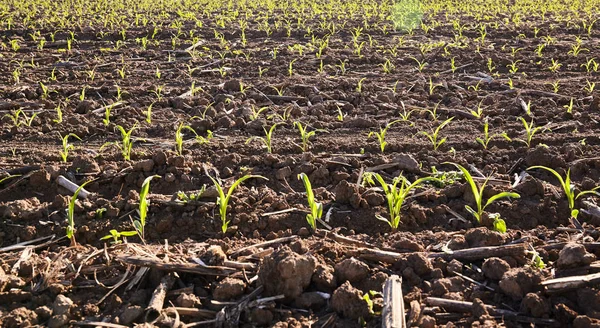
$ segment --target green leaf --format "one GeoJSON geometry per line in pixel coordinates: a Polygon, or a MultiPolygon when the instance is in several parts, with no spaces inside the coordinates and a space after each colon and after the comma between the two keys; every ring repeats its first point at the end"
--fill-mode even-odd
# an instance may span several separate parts
{"type": "Polygon", "coordinates": [[[512,192],[501,192],[489,198],[483,208],[484,209],[489,205],[495,201],[504,198],[520,198],[520,195],[516,193],[512,192]]]}
{"type": "Polygon", "coordinates": [[[573,209],[571,212],[571,217],[576,219],[578,217],[579,211],[578,209],[573,209]]]}
{"type": "Polygon", "coordinates": [[[494,219],[493,224],[493,230],[494,230],[501,233],[506,233],[507,228],[504,220],[498,217],[494,219]]]}
{"type": "Polygon", "coordinates": [[[480,223],[480,218],[479,214],[468,205],[465,205],[465,209],[476,218],[477,222],[480,223]]]}

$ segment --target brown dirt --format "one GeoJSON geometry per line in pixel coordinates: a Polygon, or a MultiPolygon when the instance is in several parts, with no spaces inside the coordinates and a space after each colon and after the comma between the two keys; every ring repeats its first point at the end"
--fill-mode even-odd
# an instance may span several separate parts
{"type": "MultiPolygon", "coordinates": [[[[436,170],[451,171],[448,161],[473,166],[501,182],[491,184],[486,196],[509,189],[515,175],[534,165],[546,165],[562,173],[570,168],[577,190],[592,189],[600,179],[598,91],[589,94],[581,87],[599,76],[580,67],[585,58],[598,57],[598,30],[584,37],[585,55],[567,54],[579,31],[560,24],[546,32],[560,41],[546,47],[543,59],[534,53],[540,38],[533,38],[535,20],[517,30],[499,24],[477,53],[475,41],[446,55],[442,47],[420,55],[419,44],[432,41],[452,42],[452,22],[441,18],[443,24],[428,34],[418,29],[413,36],[371,28],[361,57],[352,53],[352,35],[345,31],[334,34],[322,59],[325,73],[317,73],[320,62],[310,50],[301,55],[287,47],[307,41],[299,28],[289,37],[281,30],[268,37],[252,22],[247,31],[248,45],[240,47],[238,31],[222,31],[231,47],[242,49],[249,57],[225,51],[215,38],[212,26],[196,27],[187,21],[182,29],[196,31],[211,58],[170,50],[172,28],[166,26],[155,36],[159,44],[143,49],[132,40],[148,34],[140,28],[130,30],[124,48],[112,51],[119,33],[99,34],[99,26],[76,30],[77,40],[70,51],[52,43],[40,51],[21,25],[3,33],[3,39],[22,38],[18,52],[0,47],[2,72],[14,72],[19,58],[34,59],[38,66],[22,68],[18,85],[8,73],[0,76],[0,114],[11,114],[18,108],[38,114],[29,126],[16,127],[6,115],[0,122],[0,180],[12,173],[21,175],[0,184],[0,245],[4,247],[53,235],[57,238],[34,242],[35,248],[3,249],[0,253],[0,326],[23,327],[39,324],[57,328],[73,321],[103,321],[129,326],[144,321],[144,311],[165,270],[150,269],[132,289],[119,284],[125,275],[128,283],[141,266],[126,265],[118,255],[139,256],[173,262],[231,268],[228,260],[252,264],[227,277],[181,272],[165,304],[210,311],[209,315],[181,314],[179,322],[190,323],[214,319],[217,311],[230,308],[257,290],[261,298],[284,295],[238,312],[240,326],[331,327],[380,326],[381,297],[374,293],[374,310],[362,298],[371,291],[381,292],[383,283],[392,274],[402,275],[406,305],[415,300],[426,310],[417,321],[422,327],[487,325],[526,326],[523,322],[509,318],[450,313],[426,307],[427,296],[469,301],[486,310],[480,303],[521,312],[523,316],[556,320],[556,326],[594,327],[598,325],[600,291],[593,286],[557,294],[546,294],[541,282],[552,277],[551,269],[582,274],[597,272],[600,248],[587,249],[580,244],[598,242],[600,217],[582,212],[579,217],[587,232],[572,231],[568,203],[554,176],[537,169],[514,189],[522,198],[490,204],[487,212],[500,212],[509,230],[503,235],[475,223],[463,206],[474,205],[473,196],[463,181],[423,188],[405,204],[398,232],[374,217],[388,213],[381,191],[356,184],[362,170],[385,165],[378,170],[388,181],[403,172],[410,181],[436,170]],[[528,241],[548,266],[542,270],[532,267],[531,254],[465,261],[428,258],[427,253],[505,244],[528,241]],[[306,199],[299,173],[307,173],[334,232],[356,241],[354,245],[311,233],[306,224],[306,199]],[[149,218],[145,230],[146,246],[136,237],[128,237],[129,244],[111,245],[99,240],[111,230],[132,231],[142,183],[150,175],[161,176],[151,182],[149,218]],[[209,174],[222,178],[227,186],[245,173],[267,176],[268,180],[249,179],[233,193],[228,213],[232,225],[223,234],[209,174]],[[55,183],[61,174],[78,184],[94,179],[86,188],[94,194],[75,206],[77,248],[63,238],[66,226],[64,211],[72,194],[55,183]],[[515,140],[525,134],[518,117],[526,117],[520,100],[531,103],[534,124],[552,129],[534,137],[530,148],[515,140]],[[101,146],[121,139],[116,126],[134,127],[135,144],[129,162],[114,148],[101,146]],[[483,122],[468,115],[481,103],[493,134],[506,132],[513,142],[496,136],[485,150],[474,139],[482,135],[483,122]],[[364,246],[407,255],[393,264],[355,256],[355,248],[364,246]],[[199,144],[187,130],[182,155],[175,154],[174,134],[180,122],[188,124],[201,136],[215,135],[207,144],[199,144]],[[370,133],[397,119],[404,109],[412,111],[411,122],[398,122],[389,129],[384,154],[370,133]],[[454,115],[454,121],[440,132],[448,141],[436,151],[421,131],[429,131],[454,115]],[[245,142],[278,121],[271,154],[257,141],[245,142]],[[66,164],[59,159],[60,137],[73,132],[79,136],[66,164]],[[319,130],[304,153],[294,120],[319,130]],[[246,246],[292,235],[300,239],[234,253],[246,246]],[[178,190],[190,195],[205,186],[209,188],[197,201],[176,202],[178,190]],[[102,122],[104,111],[93,111],[117,101],[107,125],[102,122]],[[395,57],[383,52],[401,40],[405,42],[395,57]],[[547,70],[551,57],[563,64],[558,74],[547,70]],[[429,64],[422,73],[416,70],[413,55],[429,64]],[[396,66],[391,74],[381,72],[386,57],[396,66]],[[519,73],[509,74],[506,64],[519,59],[519,73]],[[499,75],[489,75],[486,58],[492,58],[499,75]],[[61,124],[54,123],[59,103],[65,118],[61,124]],[[450,72],[450,58],[467,67],[450,72]],[[549,82],[560,80],[560,94],[553,94],[549,82]],[[146,124],[144,112],[152,104],[152,124],[146,124]],[[558,242],[572,242],[563,249],[543,247],[558,242]],[[269,107],[254,120],[251,108],[269,107]],[[575,103],[573,115],[564,112],[571,98],[575,103]],[[51,92],[46,98],[38,82],[42,80],[51,92]],[[345,61],[349,72],[340,74],[339,61],[345,61]],[[126,67],[126,78],[120,78],[116,70],[126,67]],[[271,114],[289,115],[290,119],[269,118],[271,114]],[[78,100],[83,86],[87,86],[85,100],[78,100]],[[269,50],[276,46],[280,49],[275,60],[269,50]],[[293,74],[288,76],[288,64],[294,59],[293,74]],[[513,58],[510,47],[523,48],[513,58]],[[198,91],[186,96],[193,82],[198,91]],[[231,68],[224,77],[216,69],[231,68]],[[429,81],[439,86],[430,94],[429,81]],[[164,86],[160,98],[156,93],[156,86],[164,86]],[[338,107],[346,117],[338,122],[338,107]],[[259,77],[258,66],[269,69],[259,77]],[[511,76],[516,89],[506,86],[511,76]],[[116,84],[124,93],[118,100],[116,84]],[[47,80],[54,68],[56,80],[47,80]],[[363,78],[363,90],[355,90],[363,78]],[[467,219],[456,218],[449,209],[467,219]],[[163,76],[155,77],[157,66],[163,76]]],[[[175,316],[166,312],[155,325],[173,325],[175,316]]],[[[64,40],[68,33],[59,30],[55,39],[64,40]]],[[[358,27],[363,20],[352,19],[347,24],[358,27]]]]}

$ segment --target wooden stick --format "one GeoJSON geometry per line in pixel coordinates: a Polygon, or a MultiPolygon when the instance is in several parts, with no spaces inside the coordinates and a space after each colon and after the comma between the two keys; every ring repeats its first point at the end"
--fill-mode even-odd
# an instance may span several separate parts
{"type": "Polygon", "coordinates": [[[231,253],[230,256],[233,257],[237,256],[240,253],[246,250],[253,248],[259,248],[273,245],[274,244],[291,242],[296,240],[300,238],[298,237],[300,236],[294,235],[293,236],[278,238],[268,241],[261,243],[256,244],[243,247],[231,253]]]}
{"type": "Polygon", "coordinates": [[[545,286],[548,292],[562,292],[571,290],[583,287],[588,285],[600,283],[600,273],[596,273],[592,274],[551,279],[542,282],[542,286],[545,286]]]}
{"type": "MultiPolygon", "coordinates": [[[[61,174],[57,179],[57,184],[58,184],[66,189],[72,193],[75,193],[80,186],[72,182],[63,176],[61,174]]],[[[78,198],[85,199],[91,194],[86,190],[82,188],[78,194],[78,198]]]]}
{"type": "MultiPolygon", "coordinates": [[[[496,257],[513,256],[524,257],[526,254],[526,246],[523,244],[516,244],[512,245],[494,246],[473,248],[454,251],[451,253],[423,253],[429,258],[442,258],[448,260],[455,259],[461,261],[474,261],[484,259],[490,257],[496,257]]],[[[352,255],[366,260],[383,262],[392,264],[399,260],[404,260],[408,254],[372,249],[364,248],[350,251],[352,255]]]]}
{"type": "MultiPolygon", "coordinates": [[[[555,325],[557,324],[556,320],[552,319],[535,318],[523,316],[517,312],[501,309],[499,309],[489,305],[485,305],[485,307],[491,315],[497,315],[520,322],[548,325],[555,325]]],[[[447,310],[465,313],[469,313],[472,311],[473,303],[471,302],[459,301],[434,297],[427,297],[424,302],[431,306],[438,306],[447,310]]]]}
{"type": "Polygon", "coordinates": [[[391,275],[386,281],[383,288],[384,305],[382,311],[382,328],[402,328],[407,327],[405,318],[404,303],[402,289],[402,278],[396,275],[391,275]]]}
{"type": "Polygon", "coordinates": [[[156,288],[153,293],[150,301],[145,311],[145,322],[152,322],[158,318],[162,309],[164,305],[164,301],[167,293],[172,287],[176,279],[174,274],[170,273],[162,277],[160,284],[156,288]]]}
{"type": "Polygon", "coordinates": [[[416,326],[418,325],[421,317],[422,312],[420,303],[416,300],[414,300],[410,302],[410,308],[408,320],[407,325],[407,327],[411,327],[416,326]]]}
{"type": "Polygon", "coordinates": [[[206,318],[214,318],[217,312],[215,311],[203,309],[194,308],[174,307],[172,308],[176,311],[180,314],[180,315],[185,316],[197,318],[199,317],[206,318]]]}
{"type": "Polygon", "coordinates": [[[115,258],[121,262],[138,266],[155,268],[161,270],[171,272],[185,272],[203,275],[220,276],[228,276],[238,271],[238,270],[232,268],[203,266],[189,263],[166,263],[152,258],[136,256],[126,256],[122,255],[115,258]]]}
{"type": "MultiPolygon", "coordinates": [[[[587,251],[594,252],[598,250],[600,250],[600,242],[593,242],[591,243],[582,243],[582,244],[586,249],[587,251]]],[[[565,242],[563,243],[555,243],[546,245],[539,247],[545,250],[561,249],[569,243],[565,242]]]]}
{"type": "Polygon", "coordinates": [[[315,235],[324,238],[328,238],[328,237],[340,243],[358,247],[363,247],[374,248],[375,246],[365,242],[363,242],[350,238],[328,231],[318,230],[320,231],[315,232],[315,235]]]}

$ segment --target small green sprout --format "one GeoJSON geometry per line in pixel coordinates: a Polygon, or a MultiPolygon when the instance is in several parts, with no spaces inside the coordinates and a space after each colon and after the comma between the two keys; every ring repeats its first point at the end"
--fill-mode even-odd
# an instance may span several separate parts
{"type": "Polygon", "coordinates": [[[429,181],[439,181],[439,179],[432,177],[424,177],[418,179],[411,184],[408,179],[401,175],[393,179],[392,183],[388,184],[379,173],[366,172],[363,176],[364,182],[371,185],[375,184],[373,178],[375,178],[379,183],[384,191],[388,206],[390,218],[388,219],[376,214],[376,218],[389,224],[389,225],[394,231],[397,230],[401,221],[401,209],[411,190],[423,183],[429,181]]]}
{"type": "Polygon", "coordinates": [[[575,187],[572,183],[570,177],[570,167],[567,171],[564,180],[561,175],[555,170],[551,168],[544,166],[532,166],[526,169],[528,170],[535,169],[543,169],[553,174],[559,181],[563,190],[568,201],[570,212],[571,217],[576,219],[579,213],[579,210],[575,208],[575,201],[582,196],[589,195],[593,195],[600,196],[600,192],[596,191],[600,186],[598,186],[590,190],[582,191],[578,193],[575,191],[575,187]]]}
{"type": "Polygon", "coordinates": [[[84,183],[78,187],[74,194],[71,196],[67,211],[67,220],[68,224],[66,230],[66,235],[71,241],[71,246],[76,246],[77,244],[75,237],[75,230],[74,213],[75,203],[80,192],[85,186],[95,180],[89,180],[84,183]]]}
{"type": "Polygon", "coordinates": [[[176,152],[178,156],[184,155],[183,154],[183,132],[181,132],[185,129],[190,131],[196,135],[197,137],[198,135],[196,132],[192,127],[181,122],[177,129],[175,134],[176,148],[176,152]]]}
{"type": "Polygon", "coordinates": [[[119,244],[123,242],[119,239],[123,237],[136,236],[134,235],[139,234],[135,231],[124,231],[120,232],[115,229],[111,229],[108,235],[103,236],[100,240],[105,240],[113,238],[112,239],[111,244],[119,244]]]}
{"type": "Polygon", "coordinates": [[[496,134],[490,135],[489,132],[489,126],[487,118],[486,118],[484,122],[484,126],[483,130],[484,134],[483,138],[479,137],[476,138],[476,141],[484,147],[484,149],[487,149],[489,143],[493,138],[498,137],[503,137],[507,140],[511,140],[505,132],[499,133],[501,134],[496,134]]]}
{"type": "Polygon", "coordinates": [[[200,199],[204,193],[206,189],[206,185],[203,185],[201,189],[198,192],[186,194],[186,193],[182,191],[178,191],[177,194],[177,201],[185,203],[192,201],[195,201],[200,199]]]}
{"type": "Polygon", "coordinates": [[[210,176],[209,177],[213,182],[216,188],[219,195],[217,198],[216,203],[219,208],[219,210],[221,221],[221,227],[223,234],[227,231],[230,221],[231,220],[227,220],[227,209],[229,201],[234,190],[242,183],[246,180],[252,178],[259,178],[269,180],[265,177],[260,175],[245,175],[234,182],[228,190],[227,194],[224,193],[224,190],[220,179],[215,179],[210,176]]]}
{"type": "Polygon", "coordinates": [[[267,106],[262,107],[258,109],[256,109],[254,105],[251,105],[251,110],[252,114],[249,117],[250,120],[253,121],[259,118],[260,114],[269,109],[269,107],[267,106]]]}
{"type": "Polygon", "coordinates": [[[309,225],[313,231],[317,231],[317,220],[321,219],[323,212],[323,203],[316,202],[314,194],[312,188],[311,183],[308,177],[305,173],[301,173],[298,175],[298,179],[302,180],[306,191],[308,204],[310,209],[310,213],[306,215],[306,219],[309,225]]]}
{"type": "Polygon", "coordinates": [[[429,139],[433,146],[434,151],[438,149],[441,145],[445,143],[447,139],[446,137],[439,139],[439,134],[441,130],[451,122],[454,118],[455,117],[450,117],[450,118],[441,123],[437,128],[430,133],[423,131],[419,133],[424,135],[429,139]]]}
{"type": "Polygon", "coordinates": [[[135,230],[143,242],[144,240],[144,228],[145,228],[148,211],[148,207],[150,202],[147,198],[149,191],[150,185],[150,181],[154,178],[161,178],[157,175],[153,175],[146,178],[143,183],[139,196],[140,200],[139,209],[138,207],[139,220],[134,220],[133,223],[135,230]]]}
{"type": "Polygon", "coordinates": [[[265,135],[265,137],[252,136],[246,140],[246,144],[247,144],[253,140],[260,140],[267,147],[267,151],[268,153],[272,153],[272,140],[273,134],[277,126],[283,124],[281,123],[276,123],[271,126],[269,130],[267,130],[264,126],[263,128],[265,135]]]}
{"type": "Polygon", "coordinates": [[[61,105],[59,104],[55,109],[57,117],[56,119],[53,119],[53,123],[54,122],[58,124],[62,123],[63,119],[63,115],[61,105]]]}
{"type": "Polygon", "coordinates": [[[300,133],[302,144],[300,147],[304,153],[308,150],[310,143],[310,138],[316,135],[316,132],[327,132],[324,130],[320,129],[316,129],[309,132],[307,131],[307,127],[302,125],[302,123],[298,121],[294,122],[294,127],[297,127],[300,133]]]}
{"type": "Polygon", "coordinates": [[[152,112],[153,104],[155,103],[151,103],[148,107],[146,111],[142,112],[146,115],[146,119],[145,119],[148,124],[151,124],[152,112]]]}
{"type": "Polygon", "coordinates": [[[61,138],[62,140],[62,150],[59,152],[61,157],[64,163],[65,162],[66,163],[68,158],[68,154],[70,150],[74,149],[74,145],[69,143],[68,141],[69,137],[73,137],[81,141],[81,138],[77,136],[77,135],[73,133],[70,133],[61,138]]]}
{"type": "Polygon", "coordinates": [[[385,148],[388,143],[385,140],[386,135],[389,128],[394,124],[402,121],[404,120],[394,120],[396,121],[389,122],[384,128],[380,128],[380,132],[370,131],[368,135],[369,139],[372,135],[376,135],[377,139],[378,139],[381,151],[383,153],[385,148]]]}
{"type": "MultiPolygon", "coordinates": [[[[476,204],[476,209],[473,209],[470,205],[465,205],[465,209],[475,218],[478,223],[480,223],[486,207],[493,203],[495,201],[504,198],[520,198],[519,194],[512,192],[501,192],[488,198],[487,202],[483,203],[484,191],[490,177],[486,178],[484,182],[481,186],[477,184],[468,170],[459,164],[448,162],[443,163],[446,164],[451,164],[458,168],[463,174],[463,176],[469,185],[473,194],[476,204]]],[[[495,220],[501,220],[498,215],[493,214],[488,216],[491,218],[495,218],[495,220]]],[[[498,221],[499,229],[502,224],[498,221]]]]}
{"type": "Polygon", "coordinates": [[[15,178],[20,176],[22,175],[10,175],[0,179],[0,185],[2,184],[6,181],[12,178],[15,178]]]}
{"type": "Polygon", "coordinates": [[[514,139],[517,141],[524,143],[529,148],[531,147],[531,143],[533,138],[535,134],[539,132],[542,133],[549,129],[545,127],[535,127],[534,124],[533,119],[529,124],[524,118],[521,117],[517,118],[521,121],[524,127],[526,134],[526,139],[514,139]]]}

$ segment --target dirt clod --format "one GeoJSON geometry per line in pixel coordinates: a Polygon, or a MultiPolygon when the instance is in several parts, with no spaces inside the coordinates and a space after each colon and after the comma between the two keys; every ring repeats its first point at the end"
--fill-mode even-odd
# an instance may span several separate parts
{"type": "Polygon", "coordinates": [[[139,318],[140,318],[144,311],[144,310],[141,306],[135,305],[129,305],[131,306],[127,306],[119,316],[119,323],[123,325],[130,325],[134,322],[139,318]]]}
{"type": "Polygon", "coordinates": [[[527,313],[534,317],[541,317],[550,312],[550,304],[547,299],[546,299],[539,294],[533,293],[526,294],[521,303],[521,312],[527,313]]]}
{"type": "Polygon", "coordinates": [[[69,298],[63,295],[58,295],[55,299],[52,306],[53,314],[56,315],[68,314],[70,310],[70,309],[73,305],[73,301],[69,298]]]}
{"type": "Polygon", "coordinates": [[[559,253],[559,257],[556,265],[560,268],[566,268],[575,267],[581,265],[589,264],[595,260],[596,256],[587,252],[585,248],[582,244],[568,243],[559,253]]]}
{"type": "Polygon", "coordinates": [[[369,314],[368,304],[361,298],[363,297],[362,292],[355,288],[347,281],[334,291],[331,301],[331,306],[336,312],[345,317],[352,319],[357,319],[361,317],[366,318],[369,314]]]}
{"type": "Polygon", "coordinates": [[[30,327],[38,324],[38,316],[35,312],[24,307],[18,307],[10,312],[0,320],[1,325],[8,328],[21,328],[30,327]]]}
{"type": "Polygon", "coordinates": [[[243,294],[245,290],[246,284],[242,280],[234,278],[226,278],[218,283],[213,292],[213,296],[215,300],[222,301],[226,301],[235,299],[243,294]]]}
{"type": "Polygon", "coordinates": [[[511,269],[504,274],[499,284],[501,291],[515,300],[520,300],[528,293],[540,288],[540,284],[542,279],[540,271],[530,267],[522,267],[520,268],[515,268],[511,269]]]}
{"type": "Polygon", "coordinates": [[[490,279],[494,280],[498,280],[502,279],[503,275],[510,269],[510,265],[505,261],[499,258],[489,258],[485,260],[482,266],[482,270],[485,276],[490,279]]]}
{"type": "Polygon", "coordinates": [[[479,227],[470,230],[465,234],[465,238],[470,247],[498,246],[505,243],[505,237],[501,234],[495,231],[493,231],[485,227],[479,227]]]}
{"type": "Polygon", "coordinates": [[[294,252],[288,247],[282,247],[276,251],[270,256],[265,258],[261,267],[258,273],[259,281],[264,286],[266,295],[271,295],[284,294],[287,300],[292,300],[299,296],[310,283],[314,270],[315,272],[316,263],[315,259],[309,255],[300,255],[294,252]]]}
{"type": "Polygon", "coordinates": [[[369,273],[369,269],[368,265],[361,261],[355,258],[350,258],[342,261],[335,266],[335,273],[338,280],[336,281],[341,282],[349,281],[352,283],[360,282],[367,277],[369,273]]]}

